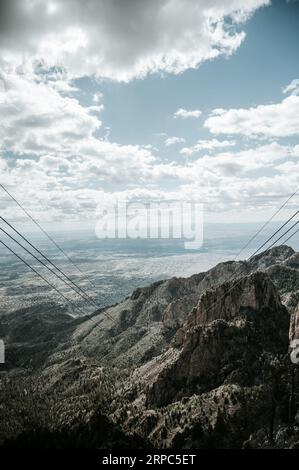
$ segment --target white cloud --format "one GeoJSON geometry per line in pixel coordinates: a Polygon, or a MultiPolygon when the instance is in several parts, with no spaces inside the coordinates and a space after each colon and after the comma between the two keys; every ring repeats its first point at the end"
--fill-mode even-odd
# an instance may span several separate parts
{"type": "Polygon", "coordinates": [[[3,64],[13,64],[17,66],[27,59],[43,60],[48,66],[64,65],[70,76],[94,75],[120,81],[128,81],[136,77],[143,77],[149,73],[163,71],[177,74],[191,68],[197,68],[201,62],[223,55],[228,56],[235,52],[243,41],[245,34],[240,27],[258,7],[269,4],[270,0],[184,0],[124,0],[116,2],[109,0],[65,0],[60,2],[56,0],[1,0],[0,5],[1,28],[0,35],[0,54],[3,64]]]}
{"type": "Polygon", "coordinates": [[[259,169],[275,169],[278,162],[282,161],[287,158],[298,157],[299,155],[299,149],[296,147],[281,145],[273,141],[272,143],[234,152],[223,152],[210,156],[205,156],[197,160],[196,163],[201,166],[204,166],[220,174],[235,175],[259,169]]]}
{"type": "Polygon", "coordinates": [[[122,181],[123,185],[143,180],[148,173],[151,166],[155,160],[150,148],[134,145],[120,145],[99,137],[98,134],[101,129],[101,120],[91,113],[102,111],[102,105],[95,105],[91,107],[83,107],[76,99],[63,96],[49,84],[39,83],[31,79],[17,75],[6,76],[7,90],[0,93],[0,151],[5,154],[8,165],[6,172],[2,172],[1,178],[5,178],[8,173],[16,186],[22,184],[23,180],[28,180],[34,186],[37,193],[47,187],[50,191],[62,185],[72,186],[85,183],[114,182],[122,181]]]}
{"type": "MultiPolygon", "coordinates": [[[[185,200],[192,197],[217,211],[230,207],[259,206],[266,205],[286,187],[293,187],[298,179],[296,161],[299,155],[299,146],[283,145],[274,142],[239,151],[232,149],[234,141],[211,139],[197,142],[201,149],[213,150],[213,154],[207,153],[187,165],[174,162],[164,163],[155,156],[151,146],[122,145],[100,138],[101,124],[98,116],[92,115],[90,107],[84,107],[75,99],[62,95],[48,83],[39,82],[25,76],[11,75],[6,80],[6,90],[0,94],[0,138],[2,157],[0,156],[0,181],[10,187],[21,198],[27,209],[40,220],[69,220],[92,219],[96,205],[101,201],[117,197],[134,200],[185,200]]],[[[1,209],[7,216],[12,209],[5,201],[1,209]]],[[[93,106],[102,106],[100,102],[93,106]]]]}
{"type": "Polygon", "coordinates": [[[211,139],[209,140],[199,140],[198,143],[191,147],[184,147],[184,148],[180,150],[180,153],[184,155],[192,155],[202,150],[211,150],[235,146],[236,142],[235,141],[231,141],[225,140],[221,141],[216,139],[211,139]]]}
{"type": "MultiPolygon", "coordinates": [[[[83,106],[76,97],[80,95],[72,78],[87,75],[127,81],[153,72],[164,71],[177,74],[189,68],[196,68],[202,61],[222,55],[228,56],[238,48],[244,37],[240,26],[257,7],[270,2],[266,0],[197,0],[154,0],[147,2],[140,0],[123,0],[119,2],[104,0],[66,0],[62,2],[39,0],[11,0],[0,2],[0,65],[5,73],[0,76],[0,181],[9,186],[39,220],[92,219],[97,203],[118,198],[136,201],[194,199],[207,204],[216,211],[249,206],[255,208],[271,205],[276,197],[289,193],[298,181],[298,165],[299,147],[273,143],[235,152],[233,140],[200,140],[192,147],[183,149],[182,153],[194,153],[200,150],[207,150],[203,156],[188,164],[161,162],[152,146],[124,145],[109,141],[109,128],[102,128],[99,113],[104,110],[102,94],[98,92],[92,98],[92,106],[83,106]],[[18,74],[13,72],[18,65],[18,74]]],[[[221,133],[232,127],[234,133],[249,135],[253,128],[259,136],[284,136],[298,133],[298,97],[294,95],[296,84],[294,80],[284,91],[294,93],[280,103],[241,110],[215,110],[205,124],[212,132],[221,133]]],[[[180,108],[175,114],[175,118],[198,118],[202,114],[201,110],[180,108]]],[[[162,134],[166,146],[183,143],[184,138],[162,134]]],[[[12,207],[0,201],[1,211],[11,214],[12,207]]]]}
{"type": "Polygon", "coordinates": [[[66,94],[70,94],[78,91],[78,88],[77,88],[73,86],[65,80],[56,80],[49,83],[50,87],[51,86],[60,93],[66,94]]]}
{"type": "Polygon", "coordinates": [[[215,177],[221,186],[230,185],[232,180],[241,180],[251,177],[250,173],[259,169],[259,174],[255,174],[254,179],[259,179],[263,173],[260,171],[270,171],[273,176],[282,163],[293,158],[295,159],[299,157],[299,146],[293,146],[281,145],[273,141],[271,144],[262,145],[245,150],[221,152],[214,154],[206,154],[184,166],[174,165],[169,165],[163,169],[177,178],[196,182],[201,185],[209,184],[215,177]]]}
{"type": "Polygon", "coordinates": [[[171,146],[177,144],[184,143],[186,139],[174,136],[172,137],[170,137],[165,140],[165,146],[171,146]]]}
{"type": "Polygon", "coordinates": [[[94,94],[93,97],[93,102],[97,104],[98,104],[102,101],[103,97],[103,94],[100,92],[98,92],[94,94]]]}
{"type": "Polygon", "coordinates": [[[286,137],[299,134],[299,96],[291,95],[279,103],[258,106],[249,108],[229,109],[216,109],[212,114],[204,123],[204,127],[208,128],[213,134],[240,134],[252,137],[256,136],[269,137],[286,137]]]}
{"type": "Polygon", "coordinates": [[[299,162],[297,161],[285,161],[285,162],[281,164],[276,167],[278,171],[286,175],[299,175],[299,162]]]}
{"type": "Polygon", "coordinates": [[[88,107],[89,112],[96,113],[101,113],[104,109],[104,105],[102,104],[100,105],[93,105],[88,107]]]}
{"type": "Polygon", "coordinates": [[[202,112],[199,110],[187,110],[183,108],[179,108],[174,114],[174,118],[197,118],[201,116],[202,112]]]}
{"type": "MultiPolygon", "coordinates": [[[[152,157],[148,150],[133,146],[122,146],[107,142],[106,146],[96,139],[90,139],[76,149],[75,155],[60,157],[46,154],[32,159],[25,157],[18,158],[13,166],[7,159],[0,158],[1,181],[13,188],[14,193],[21,198],[27,208],[40,220],[93,220],[97,204],[119,199],[144,202],[170,200],[175,201],[191,199],[206,204],[210,211],[219,213],[234,209],[245,212],[248,208],[254,212],[266,208],[272,210],[273,202],[282,200],[298,186],[298,166],[299,146],[290,146],[273,143],[245,150],[223,152],[212,155],[205,155],[187,165],[172,163],[163,164],[152,157]],[[106,181],[115,182],[115,187],[103,188],[106,181]],[[251,171],[255,171],[253,178],[251,171]]],[[[1,211],[11,216],[13,208],[3,201],[1,211]]]]}
{"type": "Polygon", "coordinates": [[[291,83],[284,88],[283,87],[283,92],[284,94],[288,93],[292,93],[293,95],[297,95],[299,92],[299,79],[293,79],[291,83]]]}
{"type": "Polygon", "coordinates": [[[71,149],[74,143],[90,137],[101,127],[101,121],[89,113],[89,109],[81,106],[78,101],[72,98],[62,97],[55,89],[42,83],[37,83],[23,77],[15,75],[6,76],[7,91],[0,93],[0,149],[21,154],[25,153],[36,154],[52,152],[71,149]]]}

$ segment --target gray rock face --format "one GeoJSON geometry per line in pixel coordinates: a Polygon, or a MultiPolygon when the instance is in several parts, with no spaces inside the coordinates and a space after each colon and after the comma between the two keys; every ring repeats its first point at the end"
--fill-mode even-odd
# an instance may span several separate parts
{"type": "Polygon", "coordinates": [[[288,344],[289,315],[286,309],[281,303],[276,288],[267,274],[258,272],[240,279],[238,283],[234,282],[228,283],[207,291],[203,294],[197,306],[192,311],[183,327],[179,329],[172,342],[172,347],[180,349],[180,353],[173,364],[165,364],[165,369],[161,371],[154,383],[150,385],[147,391],[148,404],[156,406],[164,405],[179,398],[183,395],[210,390],[220,385],[231,376],[242,375],[242,381],[250,383],[251,377],[250,366],[257,362],[262,352],[277,354],[287,354],[288,344]]]}
{"type": "Polygon", "coordinates": [[[202,296],[197,307],[194,308],[187,320],[188,327],[199,325],[206,325],[217,319],[229,320],[233,318],[243,309],[259,310],[266,306],[275,310],[281,306],[279,296],[277,291],[269,276],[261,272],[257,272],[253,274],[228,283],[224,283],[220,286],[206,291],[202,296]]]}
{"type": "Polygon", "coordinates": [[[290,326],[290,330],[289,335],[290,341],[297,340],[295,339],[299,340],[299,305],[298,303],[297,307],[291,317],[290,326]]]}

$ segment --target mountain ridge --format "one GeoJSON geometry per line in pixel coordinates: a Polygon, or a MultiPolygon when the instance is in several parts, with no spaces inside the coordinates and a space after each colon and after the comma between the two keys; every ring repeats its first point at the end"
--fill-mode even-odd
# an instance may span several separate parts
{"type": "MultiPolygon", "coordinates": [[[[17,314],[10,319],[0,317],[0,330],[6,334],[8,364],[6,382],[0,393],[6,397],[13,383],[18,391],[9,402],[13,410],[21,395],[31,426],[2,411],[8,425],[0,430],[0,441],[10,436],[9,445],[13,445],[14,439],[24,442],[21,436],[35,429],[46,429],[45,436],[57,432],[60,436],[68,432],[73,436],[73,446],[80,445],[76,431],[78,419],[87,434],[96,429],[97,416],[105,414],[107,429],[119,429],[120,433],[109,432],[131,442],[132,435],[141,446],[203,448],[210,447],[279,446],[275,435],[293,422],[291,436],[286,436],[284,446],[293,446],[299,439],[296,429],[297,395],[291,391],[290,373],[294,370],[288,352],[289,340],[298,334],[299,255],[289,247],[281,246],[262,253],[247,261],[221,263],[208,271],[185,278],[173,278],[138,289],[121,302],[96,312],[91,318],[73,319],[48,312],[39,322],[37,313],[31,318],[28,311],[18,318],[26,324],[17,323],[17,314]],[[40,411],[39,416],[32,412],[32,402],[28,395],[24,396],[24,389],[31,390],[40,411]],[[37,344],[31,344],[36,321],[37,344]],[[29,337],[20,342],[22,331],[29,337]],[[51,412],[50,418],[45,408],[45,402],[51,412]]],[[[296,371],[294,385],[298,387],[296,371]]],[[[70,440],[61,440],[70,444],[70,440]]]]}

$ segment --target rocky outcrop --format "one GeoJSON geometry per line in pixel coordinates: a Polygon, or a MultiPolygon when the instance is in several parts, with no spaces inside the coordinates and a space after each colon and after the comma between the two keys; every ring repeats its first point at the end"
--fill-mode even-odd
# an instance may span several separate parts
{"type": "Polygon", "coordinates": [[[289,336],[290,342],[295,340],[299,340],[299,305],[298,303],[297,307],[293,313],[291,317],[290,326],[289,336]]]}
{"type": "Polygon", "coordinates": [[[281,307],[279,295],[274,285],[268,275],[261,272],[258,272],[251,275],[227,283],[223,283],[221,286],[214,289],[207,290],[202,296],[197,307],[193,309],[187,320],[187,327],[189,328],[198,325],[204,326],[218,319],[229,320],[235,317],[244,309],[259,310],[266,306],[275,311],[277,309],[281,307]]]}
{"type": "Polygon", "coordinates": [[[172,365],[166,364],[165,368],[148,388],[147,393],[147,403],[155,406],[160,406],[193,393],[201,393],[219,386],[226,381],[248,385],[253,383],[257,376],[256,366],[262,353],[281,354],[287,353],[288,347],[287,333],[289,326],[289,315],[286,309],[281,303],[276,288],[268,276],[261,272],[242,278],[237,282],[225,284],[215,289],[209,290],[203,294],[197,307],[193,309],[184,326],[177,333],[172,342],[172,347],[180,349],[180,354],[172,365]]]}
{"type": "Polygon", "coordinates": [[[250,259],[250,265],[252,270],[264,270],[275,264],[281,265],[288,264],[289,260],[295,255],[299,255],[290,247],[285,245],[281,245],[273,248],[260,253],[250,259]]]}

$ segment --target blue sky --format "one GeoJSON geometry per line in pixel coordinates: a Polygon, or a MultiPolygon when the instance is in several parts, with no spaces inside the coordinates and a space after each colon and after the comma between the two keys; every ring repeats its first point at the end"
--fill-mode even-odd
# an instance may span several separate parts
{"type": "MultiPolygon", "coordinates": [[[[180,107],[201,109],[207,113],[212,109],[218,107],[246,107],[261,103],[274,102],[281,99],[281,89],[298,76],[299,12],[299,2],[286,3],[280,0],[275,0],[271,7],[259,9],[244,27],[246,39],[235,54],[228,58],[221,58],[203,63],[197,70],[188,70],[177,76],[169,74],[162,78],[158,75],[148,77],[144,80],[135,80],[128,84],[105,83],[99,87],[104,95],[105,110],[102,115],[106,125],[111,126],[111,137],[122,143],[151,143],[155,133],[164,132],[194,139],[208,137],[208,133],[196,122],[172,120],[173,113],[180,107]]],[[[89,83],[84,85],[89,89],[97,89],[99,84],[89,83]]]]}
{"type": "MultiPolygon", "coordinates": [[[[96,217],[96,207],[121,199],[140,202],[194,200],[204,204],[207,221],[233,222],[264,220],[298,185],[299,177],[299,84],[298,55],[299,33],[299,3],[279,0],[157,0],[149,1],[125,0],[115,2],[88,0],[84,9],[79,1],[12,0],[0,2],[0,75],[2,79],[0,91],[0,181],[24,202],[33,215],[51,226],[84,224],[92,226],[96,217]]],[[[5,214],[15,210],[6,200],[0,200],[5,214]]]]}

